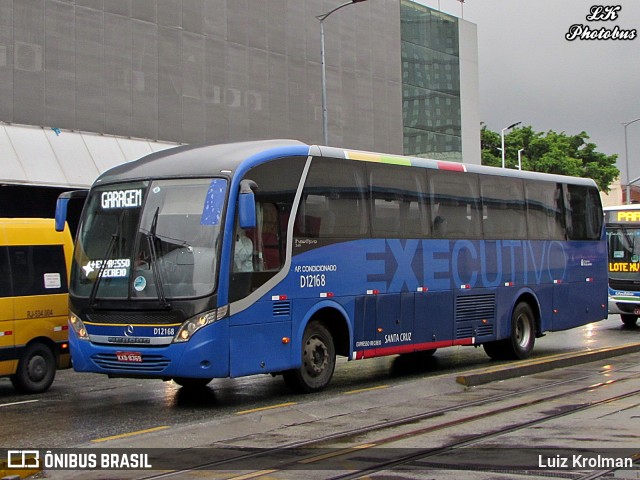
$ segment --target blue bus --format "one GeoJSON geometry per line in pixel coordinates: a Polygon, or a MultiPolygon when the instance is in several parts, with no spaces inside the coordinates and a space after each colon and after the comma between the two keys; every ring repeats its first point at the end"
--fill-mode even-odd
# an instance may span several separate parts
{"type": "MultiPolygon", "coordinates": [[[[338,355],[353,360],[416,352],[434,353],[436,349],[458,345],[483,346],[490,358],[527,358],[539,336],[604,319],[607,314],[607,250],[602,209],[596,185],[592,180],[309,145],[288,139],[213,145],[184,146],[158,152],[109,170],[96,180],[88,195],[77,235],[70,284],[70,346],[75,370],[116,376],[172,379],[181,386],[203,386],[215,378],[267,373],[282,374],[286,383],[296,391],[311,392],[324,388],[331,380],[338,355]]],[[[57,218],[63,220],[67,199],[60,198],[57,218]]]]}
{"type": "Polygon", "coordinates": [[[608,249],[609,293],[608,311],[612,314],[619,314],[623,323],[629,326],[635,326],[640,315],[640,205],[624,205],[604,207],[608,249]]]}

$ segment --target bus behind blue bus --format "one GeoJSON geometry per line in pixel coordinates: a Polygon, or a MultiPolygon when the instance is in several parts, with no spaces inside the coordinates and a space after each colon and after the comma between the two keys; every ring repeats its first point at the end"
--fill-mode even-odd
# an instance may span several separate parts
{"type": "Polygon", "coordinates": [[[635,326],[640,315],[640,205],[621,205],[604,208],[608,247],[609,295],[608,310],[610,314],[619,314],[624,325],[635,326]]]}
{"type": "MultiPolygon", "coordinates": [[[[290,140],[269,140],[215,145],[184,146],[158,152],[107,171],[98,178],[88,194],[77,236],[70,285],[70,345],[75,370],[116,376],[170,379],[183,386],[199,387],[216,378],[268,373],[283,375],[286,384],[298,391],[311,392],[326,388],[334,372],[337,355],[356,360],[380,356],[424,352],[457,345],[482,346],[492,359],[521,359],[530,356],[536,337],[603,319],[607,314],[607,248],[598,188],[592,180],[318,146],[290,140]]],[[[64,219],[65,198],[59,200],[58,220],[64,219]]]]}

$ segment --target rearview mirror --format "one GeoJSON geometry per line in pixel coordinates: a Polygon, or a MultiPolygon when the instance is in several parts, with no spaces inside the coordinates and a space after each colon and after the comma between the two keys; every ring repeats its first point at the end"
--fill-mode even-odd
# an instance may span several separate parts
{"type": "Polygon", "coordinates": [[[256,217],[256,213],[255,196],[253,190],[258,188],[257,187],[256,183],[250,180],[243,180],[240,185],[240,192],[238,204],[238,219],[240,228],[245,229],[250,229],[255,228],[257,224],[256,217]]]}

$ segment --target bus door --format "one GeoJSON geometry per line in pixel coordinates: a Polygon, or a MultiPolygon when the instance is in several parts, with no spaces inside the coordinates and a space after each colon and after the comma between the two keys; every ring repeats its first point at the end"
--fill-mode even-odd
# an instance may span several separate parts
{"type": "MultiPolygon", "coordinates": [[[[0,247],[0,375],[9,375],[15,372],[17,357],[15,350],[14,300],[12,293],[11,275],[9,265],[8,252],[6,247],[0,247]]],[[[4,236],[0,230],[0,242],[4,243],[4,236]]]]}

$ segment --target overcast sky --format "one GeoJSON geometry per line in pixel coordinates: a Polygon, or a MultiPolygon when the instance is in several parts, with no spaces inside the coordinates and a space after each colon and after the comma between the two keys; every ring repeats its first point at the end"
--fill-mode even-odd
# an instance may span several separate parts
{"type": "MultiPolygon", "coordinates": [[[[480,118],[492,130],[498,132],[503,128],[518,121],[544,132],[552,130],[573,135],[585,130],[601,152],[619,155],[618,166],[625,178],[624,129],[621,123],[640,118],[640,0],[634,0],[497,0],[466,0],[462,6],[458,0],[421,0],[424,4],[447,12],[476,24],[478,31],[480,106],[480,118]],[[580,40],[568,41],[565,37],[572,26],[577,24],[596,30],[637,30],[636,40],[580,40]],[[590,21],[586,19],[594,5],[620,6],[616,19],[590,21]]],[[[640,120],[627,128],[629,151],[629,175],[632,180],[640,175],[640,120]]]]}

